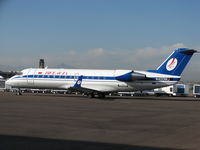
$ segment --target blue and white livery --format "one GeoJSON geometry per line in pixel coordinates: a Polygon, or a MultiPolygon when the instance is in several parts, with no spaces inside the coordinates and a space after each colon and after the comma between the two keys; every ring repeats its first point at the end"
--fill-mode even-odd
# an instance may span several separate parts
{"type": "Polygon", "coordinates": [[[106,93],[114,92],[135,91],[139,91],[158,88],[168,86],[176,83],[181,79],[181,74],[188,63],[193,54],[197,52],[196,50],[185,48],[179,48],[174,51],[156,70],[141,71],[133,70],[100,70],[78,69],[41,69],[33,68],[22,70],[20,74],[14,76],[5,82],[6,84],[16,88],[27,88],[56,89],[60,89],[77,90],[82,91],[86,93],[92,97],[96,94],[104,97],[106,93]]]}

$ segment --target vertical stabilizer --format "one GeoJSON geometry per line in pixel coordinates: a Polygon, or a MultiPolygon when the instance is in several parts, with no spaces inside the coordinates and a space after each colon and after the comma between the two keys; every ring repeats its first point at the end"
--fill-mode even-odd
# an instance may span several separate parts
{"type": "Polygon", "coordinates": [[[183,71],[191,58],[193,54],[197,52],[196,50],[185,48],[178,48],[180,49],[176,49],[162,64],[155,70],[148,71],[150,72],[154,72],[164,74],[175,75],[180,76],[183,71]]]}

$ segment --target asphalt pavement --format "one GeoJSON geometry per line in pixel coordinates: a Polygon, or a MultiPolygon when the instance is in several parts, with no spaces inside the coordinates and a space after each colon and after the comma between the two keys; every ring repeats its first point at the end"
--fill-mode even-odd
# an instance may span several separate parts
{"type": "Polygon", "coordinates": [[[0,150],[78,150],[135,150],[196,150],[200,149],[200,99],[188,97],[109,97],[106,99],[90,99],[84,96],[79,95],[37,94],[26,93],[21,96],[17,96],[13,93],[4,92],[0,92],[0,150]]]}

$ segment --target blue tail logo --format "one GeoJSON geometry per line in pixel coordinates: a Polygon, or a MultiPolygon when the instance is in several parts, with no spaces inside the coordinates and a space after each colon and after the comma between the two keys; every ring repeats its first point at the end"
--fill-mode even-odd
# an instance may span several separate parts
{"type": "Polygon", "coordinates": [[[180,49],[176,49],[162,64],[155,70],[149,70],[149,72],[161,73],[162,74],[175,75],[180,76],[186,66],[191,58],[193,54],[197,52],[196,50],[185,48],[178,48],[180,49]]]}
{"type": "Polygon", "coordinates": [[[177,65],[178,62],[176,58],[172,58],[167,62],[166,69],[169,71],[171,71],[175,69],[177,65]]]}

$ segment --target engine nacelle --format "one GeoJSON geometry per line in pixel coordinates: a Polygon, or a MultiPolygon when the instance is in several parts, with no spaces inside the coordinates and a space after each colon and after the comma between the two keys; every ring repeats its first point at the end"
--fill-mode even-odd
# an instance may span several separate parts
{"type": "Polygon", "coordinates": [[[142,80],[146,79],[146,75],[140,73],[136,73],[133,71],[130,72],[116,77],[116,80],[129,82],[132,81],[138,80],[142,80]]]}
{"type": "Polygon", "coordinates": [[[137,80],[142,80],[146,79],[146,75],[138,73],[134,73],[134,71],[131,75],[132,77],[132,81],[137,80]]]}

